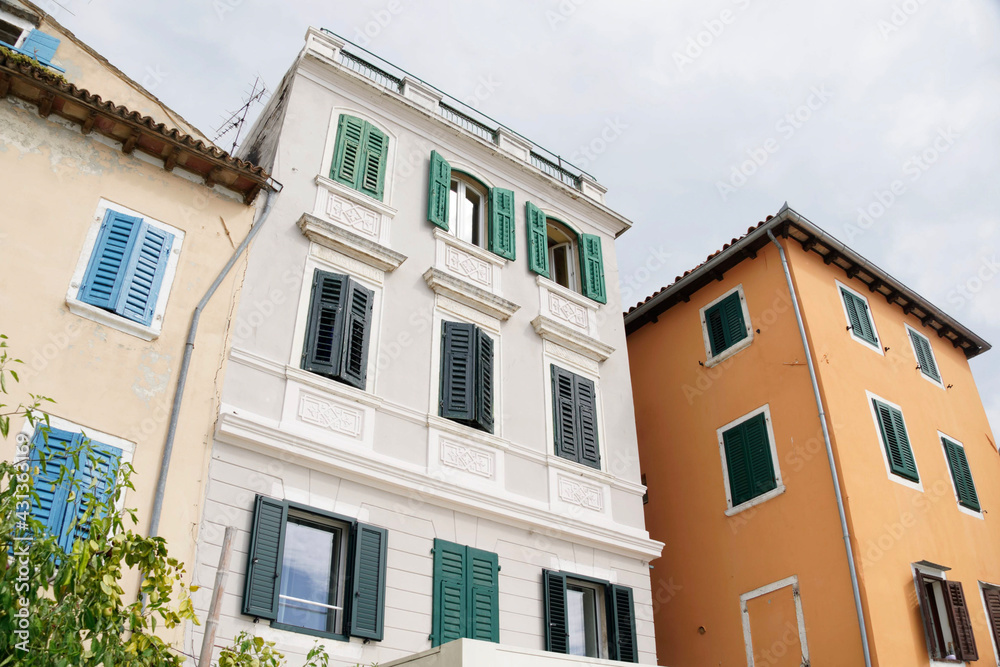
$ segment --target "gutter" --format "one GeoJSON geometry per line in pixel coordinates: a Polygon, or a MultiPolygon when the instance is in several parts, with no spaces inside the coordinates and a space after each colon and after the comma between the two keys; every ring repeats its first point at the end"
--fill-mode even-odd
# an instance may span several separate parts
{"type": "Polygon", "coordinates": [[[182,362],[172,404],[169,425],[161,460],[159,474],[150,521],[149,536],[154,537],[158,535],[158,531],[174,442],[176,435],[185,388],[201,314],[221,284],[265,224],[275,201],[282,188],[282,184],[270,179],[265,204],[260,216],[240,245],[208,289],[193,311],[182,362]]]}

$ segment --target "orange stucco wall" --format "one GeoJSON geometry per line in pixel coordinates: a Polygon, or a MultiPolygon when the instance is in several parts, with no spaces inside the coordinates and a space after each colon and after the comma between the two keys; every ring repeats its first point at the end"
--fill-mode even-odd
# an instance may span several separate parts
{"type": "Polygon", "coordinates": [[[628,337],[642,466],[650,490],[645,522],[652,537],[666,542],[663,556],[652,563],[654,609],[659,664],[680,667],[747,664],[739,596],[793,575],[798,577],[812,665],[863,665],[848,570],[829,469],[801,342],[777,251],[770,246],[696,293],[689,302],[676,305],[628,337]],[[778,462],[786,492],[738,514],[729,517],[717,429],[765,404],[769,406],[778,462]],[[742,285],[755,334],[751,345],[712,369],[698,365],[706,359],[699,309],[738,285],[742,285]]]}

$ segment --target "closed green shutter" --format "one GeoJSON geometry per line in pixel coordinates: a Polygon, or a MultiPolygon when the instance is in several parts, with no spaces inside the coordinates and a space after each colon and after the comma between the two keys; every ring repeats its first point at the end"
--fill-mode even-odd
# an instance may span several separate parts
{"type": "Polygon", "coordinates": [[[381,201],[383,197],[385,170],[387,161],[388,143],[387,136],[377,128],[369,123],[366,123],[362,157],[362,168],[358,185],[356,189],[381,201]]]}
{"type": "Polygon", "coordinates": [[[610,588],[612,600],[611,606],[613,615],[612,623],[614,628],[614,641],[608,643],[612,645],[612,659],[626,662],[637,663],[638,659],[633,592],[631,588],[612,584],[610,588]]]}
{"type": "Polygon", "coordinates": [[[330,175],[332,179],[354,189],[360,189],[359,185],[360,175],[363,169],[362,164],[362,144],[367,123],[358,118],[342,114],[339,119],[333,162],[330,175]]]}
{"type": "Polygon", "coordinates": [[[573,374],[552,364],[551,369],[554,418],[554,439],[556,455],[572,461],[579,461],[580,455],[579,435],[577,429],[576,409],[573,374]]]}
{"type": "Polygon", "coordinates": [[[374,298],[374,292],[362,286],[353,280],[349,280],[348,305],[345,311],[345,329],[343,335],[343,346],[340,379],[345,383],[361,389],[365,389],[368,364],[368,353],[370,341],[371,323],[374,298]]]}
{"type": "Polygon", "coordinates": [[[277,617],[280,584],[281,560],[287,515],[287,507],[284,502],[258,495],[255,501],[255,506],[251,530],[245,581],[242,613],[248,615],[275,621],[277,617]]]}
{"type": "Polygon", "coordinates": [[[582,294],[602,304],[607,302],[605,278],[601,240],[599,236],[588,234],[580,234],[580,260],[582,275],[582,294]]]}
{"type": "Polygon", "coordinates": [[[777,486],[765,415],[761,413],[724,432],[723,441],[730,487],[731,500],[734,507],[776,488],[777,486]]]}
{"type": "Polygon", "coordinates": [[[444,321],[442,325],[442,359],[440,401],[440,416],[465,423],[473,421],[475,413],[475,391],[476,381],[475,366],[476,328],[473,324],[444,321]]]}
{"type": "Polygon", "coordinates": [[[919,368],[924,375],[938,382],[942,380],[936,364],[929,340],[925,337],[911,329],[909,331],[917,359],[919,368]]]}
{"type": "Polygon", "coordinates": [[[387,548],[387,531],[382,528],[359,523],[353,528],[353,544],[354,554],[350,606],[350,636],[382,641],[383,635],[387,548]]]}
{"type": "Polygon", "coordinates": [[[325,272],[317,269],[314,274],[306,338],[303,349],[302,369],[334,379],[338,377],[341,370],[344,324],[344,305],[346,293],[349,289],[348,280],[344,275],[325,272]]]}
{"type": "Polygon", "coordinates": [[[580,447],[580,462],[596,469],[601,469],[597,427],[597,412],[595,388],[594,382],[581,376],[574,376],[574,385],[577,425],[580,447]]]}
{"type": "Polygon", "coordinates": [[[547,278],[550,277],[548,245],[547,220],[545,214],[536,206],[530,202],[526,202],[526,222],[528,257],[530,270],[547,278]]]}
{"type": "Polygon", "coordinates": [[[467,623],[468,638],[499,643],[499,621],[498,617],[499,607],[499,584],[498,580],[499,568],[497,554],[468,547],[467,554],[468,573],[466,578],[468,586],[468,603],[469,617],[467,623]]]}
{"type": "Polygon", "coordinates": [[[748,337],[749,333],[744,317],[740,292],[737,290],[705,311],[705,321],[713,357],[720,354],[737,343],[748,337]]]}
{"type": "Polygon", "coordinates": [[[864,299],[841,287],[842,295],[853,335],[873,345],[877,344],[877,339],[867,303],[864,299]]]}
{"type": "Polygon", "coordinates": [[[467,548],[435,538],[434,546],[433,583],[432,646],[436,647],[453,640],[467,636],[467,593],[465,580],[467,565],[467,548]]]}
{"type": "Polygon", "coordinates": [[[480,429],[492,434],[494,430],[494,342],[492,338],[477,327],[475,332],[476,350],[476,367],[475,420],[480,429]]]}
{"type": "Polygon", "coordinates": [[[978,512],[981,508],[964,447],[943,437],[942,440],[959,501],[961,505],[978,512]]]}
{"type": "Polygon", "coordinates": [[[489,250],[494,253],[509,260],[515,260],[516,251],[514,201],[514,193],[510,190],[499,188],[492,188],[489,193],[489,250]]]}
{"type": "Polygon", "coordinates": [[[918,483],[919,478],[913,454],[908,438],[903,417],[901,411],[874,399],[873,402],[878,419],[879,425],[890,466],[893,473],[918,483]]]}
{"type": "Polygon", "coordinates": [[[451,166],[437,151],[432,151],[430,161],[428,208],[428,220],[433,224],[447,231],[449,227],[449,207],[451,188],[451,166]]]}
{"type": "Polygon", "coordinates": [[[566,655],[569,649],[568,634],[568,624],[566,604],[566,576],[559,572],[543,570],[544,619],[545,627],[545,650],[566,655]]]}

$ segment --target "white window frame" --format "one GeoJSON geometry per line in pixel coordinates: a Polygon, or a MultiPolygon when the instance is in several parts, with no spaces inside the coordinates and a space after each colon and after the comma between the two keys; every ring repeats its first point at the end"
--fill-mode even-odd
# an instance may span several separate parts
{"type": "MultiPolygon", "coordinates": [[[[607,604],[610,584],[603,584],[579,578],[567,573],[566,577],[567,591],[571,585],[580,588],[585,588],[595,591],[596,621],[596,640],[599,656],[595,659],[608,660],[610,655],[609,634],[609,622],[607,616],[607,604]]],[[[567,617],[567,630],[568,628],[568,615],[567,617]]]]}
{"type": "MultiPolygon", "coordinates": [[[[930,638],[926,637],[926,624],[923,618],[923,610],[919,602],[922,592],[918,587],[917,572],[947,581],[946,571],[921,563],[911,563],[911,569],[914,589],[918,596],[918,614],[921,624],[921,632],[924,636],[926,649],[930,652],[930,638]]],[[[946,610],[939,600],[935,599],[934,603],[938,605],[939,616],[947,626],[942,628],[942,636],[944,636],[943,630],[947,629],[949,636],[953,638],[951,624],[946,610]]],[[[968,665],[968,661],[942,660],[931,658],[929,660],[930,667],[955,667],[955,665],[968,665]]],[[[966,600],[967,608],[969,602],[966,600]]]]}
{"type": "Polygon", "coordinates": [[[102,198],[99,204],[86,237],[66,295],[66,302],[70,311],[79,316],[147,341],[155,340],[160,335],[172,285],[177,272],[185,234],[182,230],[150,217],[142,213],[102,198]],[[148,224],[173,235],[173,239],[154,311],[153,318],[150,325],[144,325],[88,303],[81,301],[78,297],[92,255],[94,251],[105,215],[109,210],[127,215],[141,218],[148,224]]]}
{"type": "MultiPolygon", "coordinates": [[[[982,509],[978,512],[963,506],[960,504],[958,491],[948,458],[945,450],[944,439],[949,440],[965,450],[965,446],[963,442],[958,439],[938,430],[938,440],[950,482],[955,496],[956,504],[960,512],[978,519],[984,520],[982,509]]],[[[982,508],[982,501],[980,497],[980,507],[982,508]]],[[[977,488],[977,497],[979,497],[979,492],[977,488]]]]}
{"type": "Polygon", "coordinates": [[[837,297],[841,305],[850,338],[856,342],[884,357],[885,355],[882,345],[882,338],[878,331],[868,298],[863,294],[844,283],[839,280],[834,280],[837,287],[837,297]],[[840,290],[842,288],[864,301],[866,306],[866,311],[876,339],[875,345],[869,343],[858,336],[854,333],[844,297],[840,290]]]}
{"type": "Polygon", "coordinates": [[[754,330],[749,313],[746,296],[742,284],[738,284],[702,307],[699,311],[699,319],[700,319],[706,358],[705,367],[710,368],[722,362],[750,346],[754,339],[754,330]],[[712,350],[710,336],[706,318],[706,312],[713,307],[734,293],[738,292],[740,296],[740,302],[745,325],[748,333],[747,337],[724,350],[718,356],[712,356],[712,350]]]}
{"type": "Polygon", "coordinates": [[[932,346],[931,341],[928,337],[906,322],[905,327],[907,333],[907,337],[915,362],[917,363],[919,375],[927,381],[941,389],[945,388],[943,381],[943,375],[932,346]],[[912,339],[911,332],[923,338],[927,341],[929,349],[941,380],[936,380],[924,373],[922,368],[919,368],[919,359],[916,348],[912,339]]]}
{"type": "Polygon", "coordinates": [[[984,612],[984,616],[987,620],[987,624],[988,632],[994,652],[996,666],[1000,667],[1000,648],[997,644],[996,638],[992,630],[989,626],[989,622],[990,616],[983,593],[985,589],[1000,590],[1000,585],[990,583],[978,580],[979,600],[984,612]]]}
{"type": "MultiPolygon", "coordinates": [[[[451,183],[457,183],[456,194],[456,208],[463,208],[467,205],[465,197],[466,190],[471,189],[481,196],[481,202],[478,219],[472,222],[472,228],[466,229],[467,226],[459,215],[459,210],[454,210],[449,206],[449,233],[459,240],[481,250],[488,250],[489,243],[488,238],[487,211],[489,204],[489,189],[475,181],[473,177],[456,169],[452,169],[451,183]],[[477,244],[472,241],[474,228],[478,228],[481,244],[477,244]],[[453,226],[450,218],[453,214],[455,217],[453,226]]],[[[449,198],[452,192],[450,183],[449,188],[449,198]]]]}
{"type": "Polygon", "coordinates": [[[34,27],[30,22],[7,12],[0,10],[0,19],[14,26],[21,29],[21,33],[19,37],[13,45],[16,48],[20,48],[34,27]]]}
{"type": "Polygon", "coordinates": [[[717,437],[722,467],[727,509],[724,515],[732,516],[769,500],[784,493],[786,489],[782,479],[773,428],[769,404],[765,404],[717,429],[717,437]],[[723,436],[725,432],[761,414],[764,415],[766,428],[775,476],[776,488],[735,506],[733,505],[731,488],[728,473],[728,467],[723,436]]]}
{"type": "Polygon", "coordinates": [[[748,605],[749,600],[767,595],[784,588],[791,586],[796,615],[801,651],[802,664],[809,665],[809,653],[807,641],[806,629],[797,574],[792,576],[740,595],[741,616],[747,661],[748,667],[755,667],[755,663],[752,639],[751,626],[748,605]]]}
{"type": "Polygon", "coordinates": [[[923,476],[920,472],[916,452],[909,428],[906,424],[905,414],[900,406],[866,389],[866,397],[876,435],[876,441],[879,447],[887,475],[889,480],[909,488],[923,493],[923,476]],[[873,399],[899,410],[903,414],[904,424],[907,431],[907,437],[914,460],[914,464],[917,469],[917,474],[920,481],[914,482],[893,473],[888,456],[886,443],[884,441],[877,413],[874,406],[873,399]]]}

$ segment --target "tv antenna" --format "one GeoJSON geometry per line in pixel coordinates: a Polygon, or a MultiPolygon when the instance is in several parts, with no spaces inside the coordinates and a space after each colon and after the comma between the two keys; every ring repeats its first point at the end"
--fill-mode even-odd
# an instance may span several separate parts
{"type": "Polygon", "coordinates": [[[212,141],[216,142],[224,136],[235,130],[235,135],[230,153],[234,154],[239,142],[239,137],[250,110],[255,104],[263,104],[269,94],[265,84],[258,74],[250,91],[245,94],[242,106],[230,114],[216,130],[216,135],[212,141]]]}

